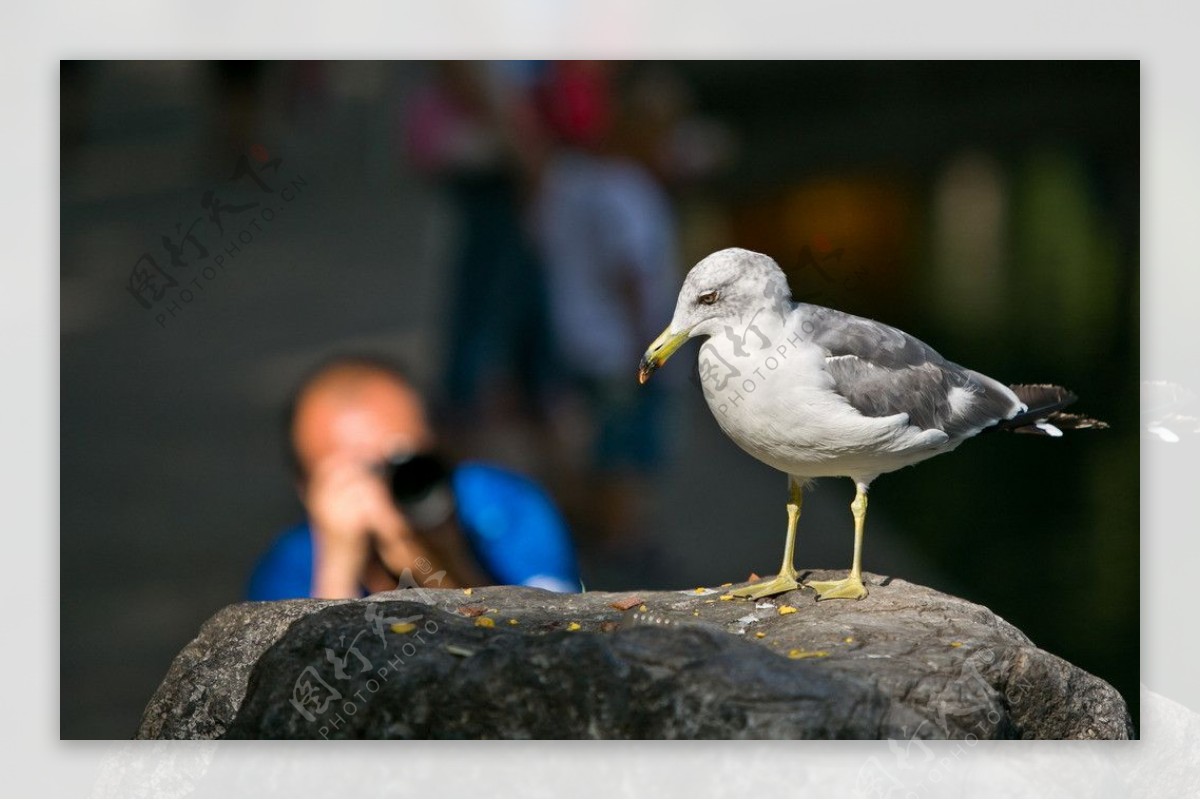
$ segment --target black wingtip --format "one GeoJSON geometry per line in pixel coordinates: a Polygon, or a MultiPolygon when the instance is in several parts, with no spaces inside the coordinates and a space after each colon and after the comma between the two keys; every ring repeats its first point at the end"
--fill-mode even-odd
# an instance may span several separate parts
{"type": "Polygon", "coordinates": [[[1074,393],[1063,387],[1050,384],[1016,384],[1009,387],[1028,408],[1031,413],[1040,411],[1047,412],[1059,410],[1075,402],[1078,398],[1074,393]]]}
{"type": "Polygon", "coordinates": [[[1078,396],[1066,388],[1050,384],[1020,384],[1009,386],[1028,410],[998,424],[998,428],[1018,433],[1053,436],[1059,436],[1066,430],[1104,429],[1110,427],[1105,422],[1078,414],[1066,413],[1061,410],[1076,401],[1078,396]]]}

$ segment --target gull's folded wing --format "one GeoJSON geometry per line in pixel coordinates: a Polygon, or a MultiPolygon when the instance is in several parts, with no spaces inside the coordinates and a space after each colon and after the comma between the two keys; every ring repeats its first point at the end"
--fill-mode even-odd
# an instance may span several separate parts
{"type": "Polygon", "coordinates": [[[941,430],[951,436],[970,435],[1011,417],[1023,409],[1021,401],[1010,388],[986,376],[946,360],[925,343],[893,327],[868,319],[814,306],[802,307],[801,311],[812,330],[811,339],[827,351],[826,368],[833,379],[835,391],[863,416],[878,417],[907,413],[911,424],[925,430],[941,430]]]}

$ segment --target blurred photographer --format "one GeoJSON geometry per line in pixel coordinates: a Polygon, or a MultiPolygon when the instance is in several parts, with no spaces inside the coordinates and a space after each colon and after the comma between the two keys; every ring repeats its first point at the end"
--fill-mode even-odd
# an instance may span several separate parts
{"type": "Polygon", "coordinates": [[[528,479],[498,467],[475,462],[446,466],[439,458],[421,399],[398,368],[378,358],[355,356],[332,359],[314,370],[295,393],[285,415],[286,433],[298,490],[309,519],[279,536],[258,563],[249,582],[248,600],[272,600],[302,597],[349,598],[396,588],[403,574],[428,576],[425,586],[461,587],[499,583],[534,586],[559,591],[578,591],[580,587],[570,535],[556,508],[542,490],[528,479]]]}

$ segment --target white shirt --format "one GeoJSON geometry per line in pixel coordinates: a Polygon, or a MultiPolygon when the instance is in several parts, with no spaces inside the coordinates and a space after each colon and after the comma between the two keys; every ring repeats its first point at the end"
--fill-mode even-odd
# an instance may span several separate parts
{"type": "Polygon", "coordinates": [[[593,377],[606,378],[632,375],[649,339],[672,318],[677,278],[676,230],[671,207],[666,193],[646,170],[630,160],[568,152],[554,158],[545,172],[537,212],[537,234],[546,269],[552,308],[552,317],[561,350],[576,368],[593,377]],[[632,284],[641,300],[641,319],[633,319],[629,300],[621,287],[632,284]]]}

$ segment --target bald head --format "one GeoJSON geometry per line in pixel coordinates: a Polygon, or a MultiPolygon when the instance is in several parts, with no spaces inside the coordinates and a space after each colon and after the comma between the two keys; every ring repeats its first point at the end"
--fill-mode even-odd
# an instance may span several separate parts
{"type": "Polygon", "coordinates": [[[303,480],[318,463],[332,456],[352,458],[367,463],[378,463],[399,450],[418,451],[431,448],[434,438],[420,397],[397,369],[365,359],[344,359],[321,368],[302,385],[292,405],[288,434],[299,477],[303,480]]]}

